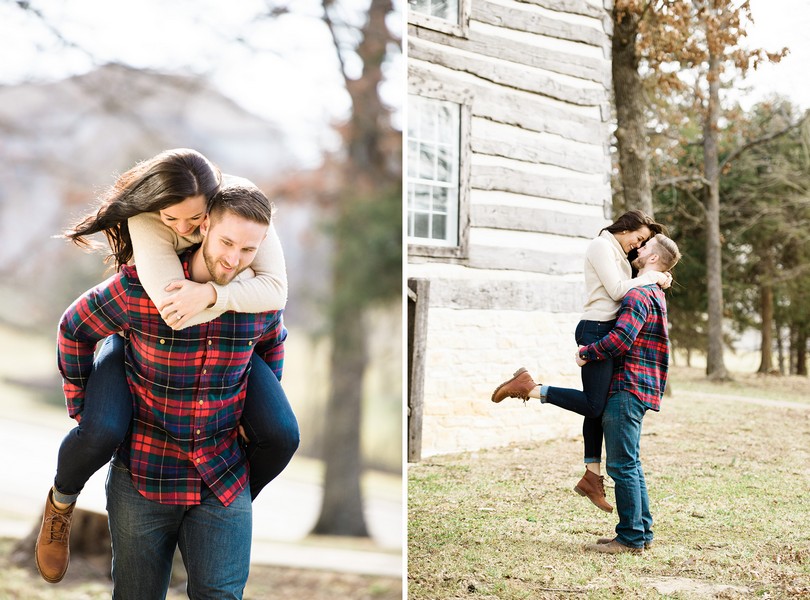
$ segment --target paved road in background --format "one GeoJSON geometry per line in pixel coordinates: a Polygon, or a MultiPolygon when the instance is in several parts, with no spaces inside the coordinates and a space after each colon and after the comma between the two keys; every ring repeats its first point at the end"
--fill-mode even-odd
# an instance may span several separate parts
{"type": "MultiPolygon", "coordinates": [[[[265,488],[254,504],[254,536],[252,558],[254,563],[398,577],[402,576],[403,506],[396,481],[376,486],[366,498],[366,520],[374,542],[365,542],[354,539],[307,536],[318,516],[322,493],[319,461],[295,457],[284,473],[265,488]]],[[[59,444],[73,422],[61,410],[25,403],[21,406],[9,406],[10,402],[4,402],[3,415],[0,419],[0,472],[3,502],[0,508],[0,537],[25,537],[38,522],[48,489],[52,483],[59,444]]],[[[103,512],[105,505],[104,482],[107,473],[105,467],[93,476],[78,501],[81,508],[103,512]]]]}

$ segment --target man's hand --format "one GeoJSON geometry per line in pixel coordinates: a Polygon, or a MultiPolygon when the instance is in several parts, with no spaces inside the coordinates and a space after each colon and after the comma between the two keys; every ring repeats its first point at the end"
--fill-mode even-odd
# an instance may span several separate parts
{"type": "Polygon", "coordinates": [[[575,359],[578,366],[580,367],[584,366],[588,361],[587,360],[583,360],[580,356],[580,351],[585,347],[579,347],[576,353],[575,354],[575,359]]]}
{"type": "Polygon", "coordinates": [[[182,328],[190,318],[216,303],[216,289],[211,285],[197,283],[186,279],[171,282],[164,291],[176,291],[157,307],[166,324],[176,330],[182,328]]]}

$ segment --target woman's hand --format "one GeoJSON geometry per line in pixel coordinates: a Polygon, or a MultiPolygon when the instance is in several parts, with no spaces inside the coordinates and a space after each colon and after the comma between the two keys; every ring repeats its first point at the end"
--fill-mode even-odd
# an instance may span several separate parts
{"type": "Polygon", "coordinates": [[[575,354],[575,360],[577,364],[579,367],[583,367],[588,361],[582,359],[580,355],[581,350],[585,347],[584,346],[580,346],[575,354]]]}
{"type": "Polygon", "coordinates": [[[216,289],[211,285],[198,283],[184,279],[170,283],[164,290],[168,292],[175,292],[157,307],[166,324],[175,330],[183,327],[188,320],[216,302],[216,289]]]}
{"type": "Polygon", "coordinates": [[[663,289],[667,289],[671,286],[673,278],[671,272],[660,272],[657,284],[658,283],[663,289]]]}

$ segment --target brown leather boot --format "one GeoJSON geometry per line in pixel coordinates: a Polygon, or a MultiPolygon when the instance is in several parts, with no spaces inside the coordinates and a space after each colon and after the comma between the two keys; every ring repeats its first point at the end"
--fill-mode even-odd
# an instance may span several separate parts
{"type": "Polygon", "coordinates": [[[586,469],[585,475],[580,480],[574,489],[578,494],[589,499],[595,505],[602,510],[608,512],[613,512],[613,507],[606,501],[604,483],[604,477],[597,475],[591,471],[586,469]]]}
{"type": "Polygon", "coordinates": [[[585,547],[586,550],[610,554],[628,553],[639,554],[643,552],[643,548],[636,548],[625,545],[614,539],[606,543],[602,544],[590,544],[585,547]]]}
{"type": "Polygon", "coordinates": [[[529,392],[537,386],[525,368],[521,367],[514,374],[512,378],[498,386],[493,393],[491,398],[493,402],[497,403],[508,397],[523,399],[526,402],[529,398],[529,392]]]}
{"type": "Polygon", "coordinates": [[[49,583],[57,583],[63,579],[69,564],[69,536],[75,503],[70,505],[64,512],[60,512],[53,504],[53,490],[50,490],[45,506],[42,523],[35,549],[36,566],[42,577],[49,583]]]}
{"type": "MultiPolygon", "coordinates": [[[[597,539],[597,544],[606,544],[611,542],[615,540],[615,538],[607,537],[601,537],[597,539]]],[[[654,543],[654,540],[644,541],[644,549],[646,550],[651,549],[654,543]]]]}

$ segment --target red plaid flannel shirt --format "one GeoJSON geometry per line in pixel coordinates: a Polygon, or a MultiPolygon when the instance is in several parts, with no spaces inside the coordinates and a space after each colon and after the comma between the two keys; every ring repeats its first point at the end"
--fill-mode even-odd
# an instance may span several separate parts
{"type": "Polygon", "coordinates": [[[243,406],[251,355],[255,350],[281,380],[286,332],[280,311],[253,314],[228,312],[207,323],[176,331],[167,326],[140,283],[135,267],[124,267],[121,272],[80,297],[65,312],[60,322],[58,337],[58,362],[69,414],[73,417],[81,413],[87,379],[91,373],[96,343],[112,334],[123,332],[126,337],[126,373],[135,402],[131,437],[119,448],[118,455],[129,466],[134,485],[144,497],[164,504],[199,505],[202,484],[207,485],[225,506],[229,505],[248,484],[247,462],[238,440],[238,428],[243,406]]]}

